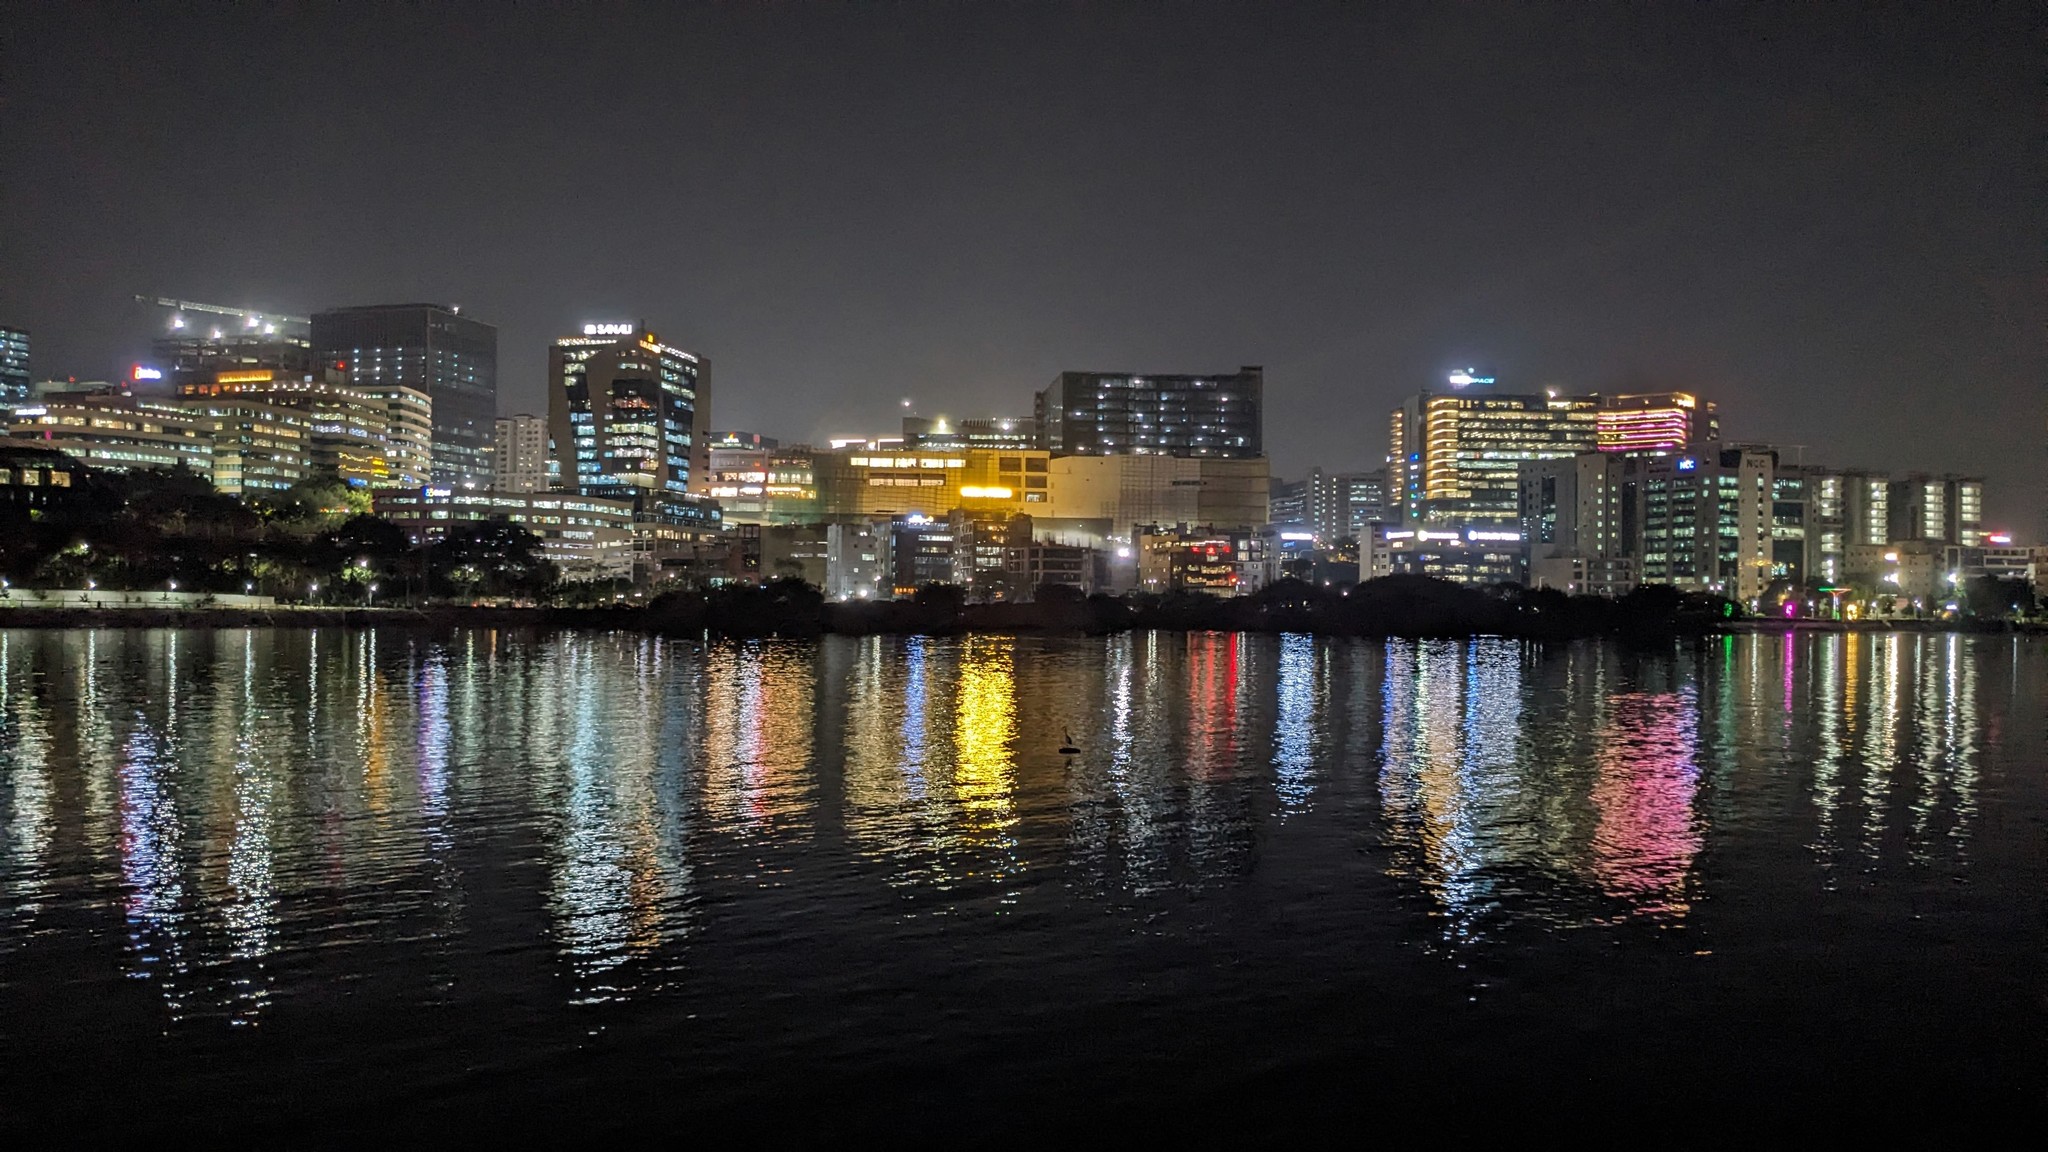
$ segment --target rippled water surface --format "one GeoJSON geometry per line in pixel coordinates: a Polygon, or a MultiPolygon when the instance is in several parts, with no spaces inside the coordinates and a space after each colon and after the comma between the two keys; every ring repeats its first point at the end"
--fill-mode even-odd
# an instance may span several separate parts
{"type": "Polygon", "coordinates": [[[1102,639],[878,638],[704,645],[627,635],[325,631],[0,632],[0,1115],[10,1126],[171,1131],[192,1125],[327,1134],[360,1127],[546,1125],[681,1133],[689,1123],[994,1136],[1096,1113],[1157,1126],[1301,1126],[1340,1116],[1467,1117],[1491,1103],[1596,1119],[1630,1106],[1931,1121],[2041,1105],[2047,1052],[2048,644],[2000,636],[1754,636],[1656,648],[1157,634],[1102,639]]]}

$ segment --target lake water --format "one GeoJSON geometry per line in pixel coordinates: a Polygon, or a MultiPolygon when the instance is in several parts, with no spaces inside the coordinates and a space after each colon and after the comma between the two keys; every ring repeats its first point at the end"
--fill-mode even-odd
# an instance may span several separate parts
{"type": "Polygon", "coordinates": [[[1206,1133],[1410,1119],[1463,1127],[1496,1105],[1562,1123],[1614,1124],[1648,1112],[1694,1129],[1704,1118],[1942,1124],[2041,1106],[2048,1057],[2048,643],[1948,635],[1745,636],[1653,648],[1502,641],[1395,643],[1213,634],[1065,638],[861,638],[706,645],[615,633],[0,630],[0,1121],[13,1128],[163,1136],[194,1126],[327,1135],[358,1129],[782,1134],[794,1129],[994,1139],[1095,1116],[1206,1133]]]}

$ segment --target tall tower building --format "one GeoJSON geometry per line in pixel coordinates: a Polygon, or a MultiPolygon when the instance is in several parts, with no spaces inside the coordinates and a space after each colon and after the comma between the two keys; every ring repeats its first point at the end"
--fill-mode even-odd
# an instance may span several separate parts
{"type": "Polygon", "coordinates": [[[487,488],[492,480],[491,453],[497,406],[497,331],[494,326],[460,314],[457,308],[425,303],[341,307],[312,316],[312,345],[327,366],[341,366],[351,386],[373,392],[392,385],[424,391],[431,400],[433,426],[432,467],[434,482],[487,488]]]}
{"type": "Polygon", "coordinates": [[[1248,458],[1263,456],[1263,369],[1249,365],[1230,375],[1149,375],[1066,371],[1036,397],[1034,408],[1040,447],[1062,454],[1248,458]]]}
{"type": "Polygon", "coordinates": [[[1602,396],[1597,418],[1597,447],[1604,452],[1678,452],[1694,446],[1719,441],[1720,432],[1717,406],[1687,392],[1602,396]]]}
{"type": "Polygon", "coordinates": [[[30,337],[26,330],[0,326],[0,406],[27,401],[31,398],[30,337]]]}
{"type": "Polygon", "coordinates": [[[522,413],[507,417],[500,417],[495,421],[494,456],[495,489],[508,492],[533,492],[549,490],[547,421],[543,417],[522,413]]]}
{"type": "Polygon", "coordinates": [[[318,375],[317,360],[311,348],[306,319],[184,301],[156,301],[173,308],[164,326],[152,340],[151,352],[157,384],[145,386],[138,374],[137,390],[155,390],[169,395],[191,386],[214,384],[223,373],[270,374],[268,378],[303,381],[318,375]]]}
{"type": "Polygon", "coordinates": [[[1514,521],[1520,518],[1518,468],[1524,462],[1570,457],[1596,449],[1598,400],[1550,394],[1505,394],[1471,386],[1491,383],[1465,372],[1452,375],[1449,390],[1426,390],[1413,395],[1393,412],[1390,420],[1389,505],[1398,505],[1400,519],[1411,524],[1449,524],[1514,521]]]}
{"type": "Polygon", "coordinates": [[[708,447],[698,430],[708,419],[699,385],[709,368],[694,354],[666,345],[643,326],[630,324],[589,324],[582,335],[558,339],[550,348],[549,433],[561,486],[582,495],[634,501],[642,523],[688,528],[716,523],[716,509],[690,494],[701,475],[699,459],[708,467],[708,447]]]}

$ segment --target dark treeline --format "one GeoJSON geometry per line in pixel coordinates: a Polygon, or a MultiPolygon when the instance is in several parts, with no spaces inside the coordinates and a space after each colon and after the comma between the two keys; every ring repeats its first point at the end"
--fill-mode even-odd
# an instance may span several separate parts
{"type": "Polygon", "coordinates": [[[80,468],[74,485],[43,506],[0,505],[0,574],[18,588],[176,589],[195,593],[249,593],[324,605],[389,605],[489,597],[540,601],[556,591],[559,575],[542,554],[541,542],[523,527],[499,521],[456,523],[441,539],[422,547],[395,525],[370,514],[369,494],[330,475],[246,500],[217,491],[208,477],[183,468],[119,473],[80,468]]]}

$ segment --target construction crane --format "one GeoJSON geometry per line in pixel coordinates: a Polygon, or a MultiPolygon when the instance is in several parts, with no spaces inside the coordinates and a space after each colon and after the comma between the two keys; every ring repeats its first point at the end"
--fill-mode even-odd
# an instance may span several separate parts
{"type": "Polygon", "coordinates": [[[251,310],[176,299],[135,295],[138,302],[173,309],[172,327],[183,327],[183,320],[176,313],[199,312],[243,318],[246,327],[252,328],[265,324],[274,325],[278,324],[310,326],[311,318],[272,313],[263,313],[251,310]]]}

